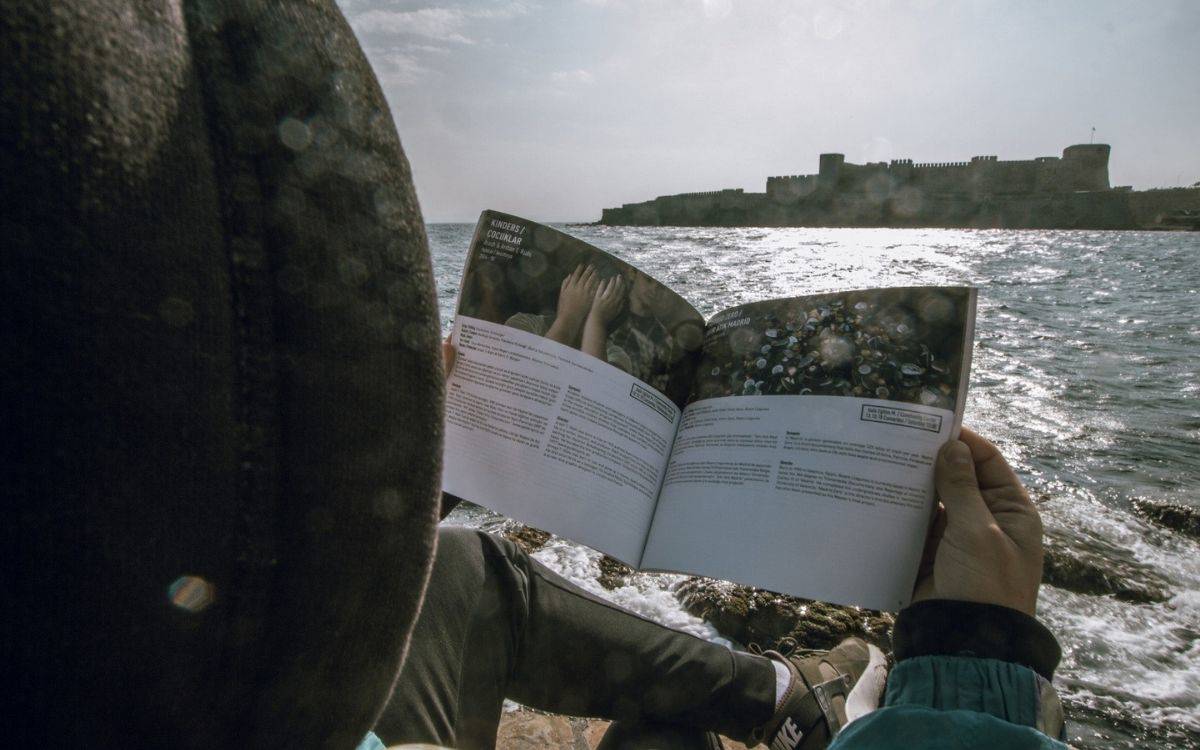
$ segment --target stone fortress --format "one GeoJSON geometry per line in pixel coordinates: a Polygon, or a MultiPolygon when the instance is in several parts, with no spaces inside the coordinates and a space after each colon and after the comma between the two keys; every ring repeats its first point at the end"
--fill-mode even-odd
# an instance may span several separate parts
{"type": "Polygon", "coordinates": [[[818,174],[768,177],[764,194],[735,189],[661,196],[651,201],[604,209],[600,223],[610,225],[744,226],[813,226],[1116,229],[1200,229],[1200,187],[1134,191],[1127,187],[1110,188],[1108,173],[1109,144],[1083,144],[1066,147],[1061,157],[1046,156],[1028,160],[1000,160],[995,156],[976,156],[964,162],[917,163],[904,159],[858,165],[846,162],[843,153],[820,154],[818,174]]]}

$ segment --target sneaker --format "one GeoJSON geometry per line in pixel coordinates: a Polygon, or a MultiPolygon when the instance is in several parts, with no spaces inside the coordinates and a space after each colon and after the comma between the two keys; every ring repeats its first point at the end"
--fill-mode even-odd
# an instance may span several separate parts
{"type": "Polygon", "coordinates": [[[871,647],[860,638],[848,638],[830,651],[804,651],[785,654],[768,650],[762,655],[785,664],[791,673],[792,680],[771,721],[754,732],[753,739],[768,745],[771,750],[814,750],[826,747],[846,723],[846,698],[867,668],[872,656],[871,647]]]}

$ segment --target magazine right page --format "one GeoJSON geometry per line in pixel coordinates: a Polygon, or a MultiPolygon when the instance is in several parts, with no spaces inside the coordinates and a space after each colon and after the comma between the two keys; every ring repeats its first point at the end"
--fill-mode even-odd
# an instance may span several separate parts
{"type": "Polygon", "coordinates": [[[689,404],[684,411],[644,554],[642,568],[706,575],[812,599],[895,611],[908,604],[934,502],[933,467],[938,448],[958,433],[966,391],[974,326],[975,290],[963,287],[911,287],[852,291],[754,303],[723,311],[708,322],[701,362],[689,404]]]}

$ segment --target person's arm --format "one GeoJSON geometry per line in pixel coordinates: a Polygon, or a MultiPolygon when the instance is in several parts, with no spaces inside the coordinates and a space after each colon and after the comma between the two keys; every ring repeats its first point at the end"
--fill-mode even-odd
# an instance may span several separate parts
{"type": "Polygon", "coordinates": [[[625,287],[620,275],[614,276],[600,284],[594,295],[592,303],[583,328],[581,351],[603,360],[608,360],[607,350],[608,325],[620,311],[624,298],[625,287]]]}
{"type": "Polygon", "coordinates": [[[595,291],[599,285],[599,277],[593,267],[580,265],[564,279],[560,287],[555,320],[547,331],[545,336],[562,344],[575,348],[579,347],[580,330],[589,311],[595,291]]]}
{"type": "Polygon", "coordinates": [[[887,681],[886,706],[847,726],[830,747],[845,750],[897,747],[896,737],[904,737],[907,747],[1065,747],[1054,739],[1062,734],[1062,707],[1049,682],[1062,653],[1052,634],[1034,618],[1043,560],[1041,520],[1021,482],[995,446],[965,427],[960,441],[950,441],[938,456],[935,478],[940,504],[914,591],[913,604],[898,615],[893,635],[895,665],[887,681]]]}

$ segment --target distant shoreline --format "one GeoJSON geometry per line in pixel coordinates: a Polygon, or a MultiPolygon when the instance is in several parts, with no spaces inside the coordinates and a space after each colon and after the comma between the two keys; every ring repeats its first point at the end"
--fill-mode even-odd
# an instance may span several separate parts
{"type": "Polygon", "coordinates": [[[850,164],[841,153],[820,154],[818,174],[769,176],[763,193],[748,193],[739,188],[668,195],[603,210],[599,224],[628,226],[811,227],[895,228],[1200,230],[1200,187],[1166,188],[1136,191],[1127,186],[1110,187],[1108,167],[1111,148],[1108,144],[1077,144],[1064,148],[1062,155],[1003,161],[990,154],[959,162],[915,163],[911,158],[864,164],[850,164]]]}

